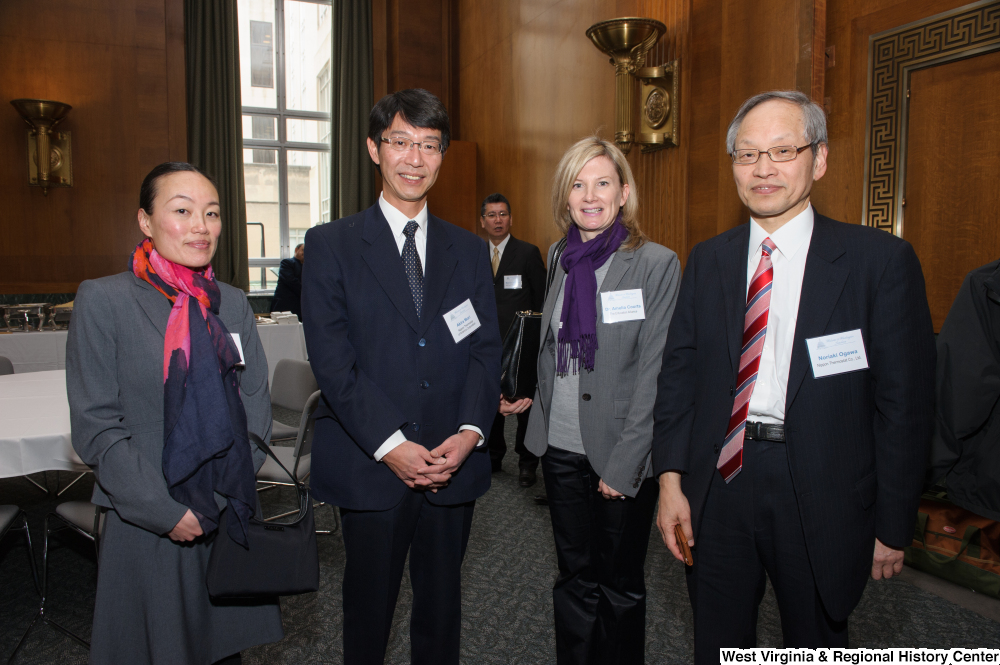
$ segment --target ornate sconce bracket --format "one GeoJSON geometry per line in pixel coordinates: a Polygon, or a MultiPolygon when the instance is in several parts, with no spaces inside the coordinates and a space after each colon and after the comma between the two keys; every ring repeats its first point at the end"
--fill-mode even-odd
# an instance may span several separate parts
{"type": "Polygon", "coordinates": [[[640,108],[640,131],[638,143],[642,144],[642,153],[649,153],[666,147],[679,145],[679,79],[680,71],[679,60],[674,60],[662,66],[643,68],[636,71],[635,75],[641,81],[640,108]]]}
{"type": "Polygon", "coordinates": [[[678,63],[674,61],[659,67],[644,67],[647,52],[653,48],[667,28],[662,22],[645,18],[620,18],[596,23],[585,32],[597,48],[610,56],[616,75],[616,123],[615,142],[627,155],[636,139],[634,124],[636,93],[636,78],[643,81],[640,101],[641,127],[638,142],[644,145],[643,152],[660,149],[669,145],[677,145],[677,110],[679,106],[678,63]]]}

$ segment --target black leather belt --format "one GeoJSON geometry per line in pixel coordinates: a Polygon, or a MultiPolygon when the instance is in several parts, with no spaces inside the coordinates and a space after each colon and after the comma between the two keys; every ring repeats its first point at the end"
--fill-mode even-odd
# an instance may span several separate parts
{"type": "Polygon", "coordinates": [[[745,438],[760,441],[785,442],[785,433],[783,424],[775,424],[746,421],[745,438]]]}

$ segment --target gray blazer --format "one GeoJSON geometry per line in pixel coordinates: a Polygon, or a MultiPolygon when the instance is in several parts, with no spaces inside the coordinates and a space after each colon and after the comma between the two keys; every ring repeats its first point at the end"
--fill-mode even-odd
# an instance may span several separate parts
{"type": "MultiPolygon", "coordinates": [[[[163,344],[171,303],[165,296],[129,272],[82,283],[78,290],[67,344],[66,373],[74,448],[97,475],[93,503],[113,509],[107,516],[102,539],[90,654],[91,664],[124,663],[139,665],[155,662],[208,665],[256,644],[280,640],[283,634],[277,599],[264,599],[251,604],[213,604],[204,581],[210,554],[210,539],[202,538],[180,545],[165,536],[189,509],[170,497],[162,469],[163,429],[163,344]]],[[[240,390],[250,429],[266,440],[270,437],[271,419],[267,364],[246,296],[239,290],[221,283],[220,317],[231,333],[239,333],[247,368],[239,371],[240,390]]],[[[264,455],[254,448],[255,469],[263,463],[264,455]]],[[[220,509],[226,500],[216,493],[220,509]]]]}
{"type": "MultiPolygon", "coordinates": [[[[122,519],[159,535],[171,531],[188,509],[169,495],[162,470],[163,426],[163,343],[171,302],[143,280],[128,272],[82,283],[76,297],[73,320],[68,335],[66,364],[73,446],[84,462],[93,468],[97,480],[92,502],[116,510],[122,519]]],[[[240,390],[250,429],[268,442],[270,436],[271,418],[267,363],[247,300],[242,291],[221,282],[220,317],[231,333],[239,333],[247,368],[239,372],[240,390]]],[[[254,447],[255,469],[263,463],[264,455],[254,447]]],[[[224,507],[222,496],[216,497],[224,507]]]]}
{"type": "MultiPolygon", "coordinates": [[[[681,274],[678,258],[674,252],[658,244],[648,242],[636,250],[619,250],[615,254],[601,288],[601,292],[642,289],[646,319],[609,324],[602,322],[601,295],[597,294],[597,349],[594,372],[581,372],[579,409],[582,440],[589,462],[608,486],[634,498],[643,479],[651,475],[650,460],[656,385],[669,325],[676,301],[681,274]]],[[[548,426],[555,371],[556,338],[550,333],[553,310],[565,272],[561,265],[557,265],[552,288],[547,295],[543,310],[537,386],[525,439],[525,446],[536,455],[543,456],[548,446],[548,426]]],[[[548,251],[548,263],[552,261],[554,245],[548,251]]]]}

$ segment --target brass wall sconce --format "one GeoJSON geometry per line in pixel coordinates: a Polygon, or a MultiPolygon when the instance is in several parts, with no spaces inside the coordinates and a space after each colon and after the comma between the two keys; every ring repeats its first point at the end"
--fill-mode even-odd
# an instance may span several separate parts
{"type": "Polygon", "coordinates": [[[667,28],[662,22],[651,19],[630,17],[614,19],[594,24],[585,33],[598,49],[610,56],[616,72],[616,123],[615,142],[626,155],[635,141],[641,144],[644,153],[678,145],[679,75],[679,61],[675,60],[657,67],[644,67],[647,52],[653,48],[667,28]],[[640,132],[637,139],[634,130],[635,78],[642,82],[640,99],[641,109],[640,132]]]}
{"type": "Polygon", "coordinates": [[[44,196],[50,187],[72,187],[71,133],[52,131],[63,120],[72,107],[64,103],[45,100],[17,99],[10,102],[29,126],[28,135],[28,178],[30,186],[42,186],[44,196]]]}

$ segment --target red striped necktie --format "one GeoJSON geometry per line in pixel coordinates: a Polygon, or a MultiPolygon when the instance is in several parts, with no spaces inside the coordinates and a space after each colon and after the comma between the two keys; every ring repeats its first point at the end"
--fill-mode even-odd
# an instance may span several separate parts
{"type": "Polygon", "coordinates": [[[724,443],[717,466],[727,484],[741,471],[745,427],[751,395],[756,381],[766,333],[773,278],[771,255],[776,247],[769,237],[763,241],[761,259],[748,289],[742,343],[742,348],[735,400],[724,443]]]}

